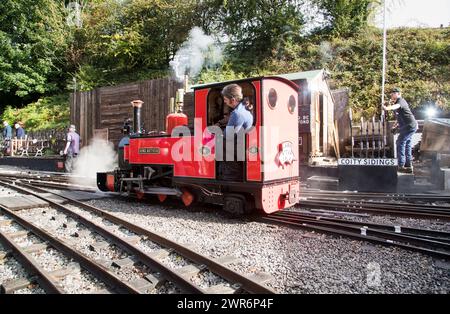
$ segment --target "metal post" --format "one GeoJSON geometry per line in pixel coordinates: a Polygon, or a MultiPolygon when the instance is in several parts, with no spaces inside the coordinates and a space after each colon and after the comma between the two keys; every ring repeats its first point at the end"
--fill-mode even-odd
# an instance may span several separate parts
{"type": "Polygon", "coordinates": [[[364,134],[363,136],[363,127],[364,119],[365,118],[361,117],[360,134],[360,148],[361,146],[360,156],[362,159],[363,155],[364,145],[363,138],[364,134]]]}
{"type": "Polygon", "coordinates": [[[378,123],[378,158],[381,158],[382,140],[382,125],[381,116],[380,119],[378,123]]]}
{"type": "Polygon", "coordinates": [[[369,119],[366,124],[366,158],[368,158],[369,148],[370,144],[369,146],[369,135],[368,137],[369,129],[369,119]]]}
{"type": "Polygon", "coordinates": [[[353,109],[349,108],[349,112],[350,126],[351,143],[351,157],[354,158],[354,140],[353,133],[352,116],[352,110],[353,109]]]}
{"type": "Polygon", "coordinates": [[[375,140],[375,116],[373,116],[372,119],[372,158],[376,157],[375,156],[375,147],[376,149],[375,140]]]}
{"type": "Polygon", "coordinates": [[[383,3],[383,54],[382,59],[383,57],[382,74],[382,85],[381,100],[381,104],[384,104],[385,90],[385,86],[386,70],[387,62],[386,58],[387,50],[387,37],[386,16],[386,0],[384,0],[383,3]]]}
{"type": "MultiPolygon", "coordinates": [[[[384,104],[385,92],[386,67],[387,65],[387,57],[386,59],[387,51],[387,30],[386,7],[386,0],[384,0],[383,3],[383,44],[382,67],[382,81],[381,102],[381,106],[385,105],[384,104]]],[[[385,150],[386,141],[385,128],[385,113],[383,107],[381,107],[381,111],[382,113],[381,115],[383,123],[383,154],[384,158],[386,157],[385,150]]]]}
{"type": "Polygon", "coordinates": [[[386,158],[386,124],[386,120],[385,111],[382,111],[381,118],[382,122],[382,126],[383,148],[383,158],[386,158]]]}

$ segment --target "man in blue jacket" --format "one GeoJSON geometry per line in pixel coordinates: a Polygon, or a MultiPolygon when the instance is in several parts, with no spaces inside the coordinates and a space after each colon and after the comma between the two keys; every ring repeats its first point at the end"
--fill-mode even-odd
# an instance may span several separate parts
{"type": "Polygon", "coordinates": [[[226,147],[226,162],[221,163],[219,167],[219,172],[223,180],[232,180],[241,181],[243,177],[243,162],[245,159],[245,147],[241,147],[245,142],[242,138],[245,132],[249,130],[253,125],[253,115],[246,107],[243,100],[242,88],[236,84],[229,84],[223,88],[222,93],[224,100],[224,104],[232,109],[225,131],[226,147]]]}
{"type": "Polygon", "coordinates": [[[5,140],[8,139],[10,140],[12,137],[12,129],[11,127],[7,121],[4,121],[3,123],[4,127],[3,132],[3,136],[5,140]]]}
{"type": "Polygon", "coordinates": [[[8,122],[7,121],[3,121],[4,128],[3,131],[3,140],[4,138],[3,147],[3,153],[7,155],[11,154],[10,153],[10,143],[12,136],[12,129],[8,122]]]}
{"type": "Polygon", "coordinates": [[[245,131],[249,130],[253,124],[253,116],[251,112],[246,109],[243,99],[242,89],[239,85],[235,84],[231,84],[224,87],[222,91],[222,94],[224,98],[224,103],[232,109],[232,110],[227,126],[227,133],[232,131],[237,134],[242,129],[245,131]]]}
{"type": "Polygon", "coordinates": [[[19,139],[25,139],[25,131],[22,126],[23,124],[21,122],[17,122],[15,125],[16,133],[16,138],[19,139]]]}

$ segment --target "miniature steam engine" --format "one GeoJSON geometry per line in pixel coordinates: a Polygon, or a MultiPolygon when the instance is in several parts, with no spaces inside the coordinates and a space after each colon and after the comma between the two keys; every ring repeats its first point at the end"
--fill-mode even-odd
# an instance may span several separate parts
{"type": "Polygon", "coordinates": [[[272,213],[294,205],[299,200],[298,127],[298,100],[299,88],[293,81],[279,77],[261,77],[241,80],[203,85],[194,87],[194,127],[188,128],[188,117],[181,111],[182,95],[177,95],[178,110],[166,116],[166,131],[148,135],[141,127],[141,115],[142,101],[133,101],[134,114],[132,127],[128,125],[124,126],[124,136],[118,146],[119,166],[114,171],[97,173],[97,184],[100,190],[132,194],[140,198],[146,195],[156,195],[162,203],[168,196],[179,197],[187,207],[195,202],[222,204],[225,211],[238,215],[258,211],[264,213],[272,213]],[[253,114],[253,127],[246,131],[234,135],[234,145],[228,145],[229,138],[221,129],[219,121],[228,111],[221,94],[224,85],[235,83],[241,86],[248,110],[253,114]]]}

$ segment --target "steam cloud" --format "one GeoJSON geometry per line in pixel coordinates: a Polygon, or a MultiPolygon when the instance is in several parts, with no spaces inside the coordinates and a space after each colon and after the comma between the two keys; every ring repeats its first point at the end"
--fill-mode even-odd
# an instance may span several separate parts
{"type": "Polygon", "coordinates": [[[194,77],[198,75],[206,62],[207,67],[211,67],[221,64],[223,57],[222,52],[222,48],[219,47],[211,36],[206,35],[199,27],[195,27],[190,31],[188,40],[182,44],[181,48],[177,52],[170,64],[174,72],[176,79],[182,82],[186,73],[191,77],[194,77]]]}
{"type": "Polygon", "coordinates": [[[96,172],[104,172],[113,170],[117,165],[117,153],[115,152],[113,144],[103,139],[94,138],[89,146],[82,148],[78,156],[74,161],[73,170],[72,172],[71,183],[79,185],[89,185],[96,186],[96,172]]]}

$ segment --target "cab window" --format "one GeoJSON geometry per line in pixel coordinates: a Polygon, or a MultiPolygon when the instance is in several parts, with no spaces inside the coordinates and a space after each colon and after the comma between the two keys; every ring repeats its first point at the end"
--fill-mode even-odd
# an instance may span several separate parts
{"type": "MultiPolygon", "coordinates": [[[[227,85],[222,85],[211,89],[208,95],[207,114],[207,125],[209,126],[216,125],[222,128],[226,126],[229,115],[231,111],[231,108],[225,105],[221,91],[227,85]]],[[[256,102],[255,87],[249,82],[238,83],[242,87],[243,95],[243,101],[246,107],[253,115],[253,125],[257,124],[256,123],[256,102]]]]}

